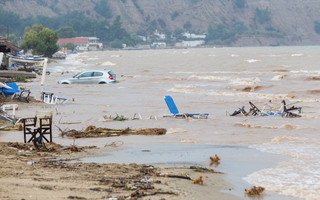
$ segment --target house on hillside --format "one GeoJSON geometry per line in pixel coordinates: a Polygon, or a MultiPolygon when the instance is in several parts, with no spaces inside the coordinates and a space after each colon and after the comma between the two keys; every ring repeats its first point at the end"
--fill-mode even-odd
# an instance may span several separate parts
{"type": "Polygon", "coordinates": [[[61,47],[70,43],[75,45],[77,51],[91,51],[102,50],[103,48],[103,44],[101,43],[99,43],[99,38],[95,37],[76,37],[74,38],[61,38],[57,41],[57,45],[58,45],[61,47]]]}

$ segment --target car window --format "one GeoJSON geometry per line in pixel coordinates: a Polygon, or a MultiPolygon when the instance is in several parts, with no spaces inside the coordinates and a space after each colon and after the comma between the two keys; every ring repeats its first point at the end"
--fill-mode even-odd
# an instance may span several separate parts
{"type": "Polygon", "coordinates": [[[103,73],[101,72],[94,72],[93,75],[95,77],[103,76],[103,73]]]}
{"type": "Polygon", "coordinates": [[[92,72],[86,72],[82,73],[79,77],[79,78],[90,77],[92,76],[92,72]]]}
{"type": "Polygon", "coordinates": [[[111,71],[107,72],[110,74],[108,75],[115,76],[115,74],[111,71]]]}

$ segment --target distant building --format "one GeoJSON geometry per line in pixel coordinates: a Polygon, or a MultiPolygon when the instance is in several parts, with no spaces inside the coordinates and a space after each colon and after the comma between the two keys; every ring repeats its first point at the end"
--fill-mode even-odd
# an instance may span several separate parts
{"type": "Polygon", "coordinates": [[[160,33],[157,29],[156,31],[155,29],[154,34],[156,36],[161,40],[165,40],[166,39],[166,35],[164,33],[160,33]]]}
{"type": "Polygon", "coordinates": [[[102,50],[103,48],[103,44],[98,42],[99,40],[99,38],[95,37],[77,37],[75,38],[61,38],[57,41],[57,45],[61,46],[60,47],[70,43],[75,45],[76,46],[76,50],[81,51],[89,51],[102,50]]]}
{"type": "Polygon", "coordinates": [[[196,47],[201,46],[205,44],[205,41],[203,40],[196,40],[192,41],[182,41],[175,44],[176,47],[185,47],[183,48],[188,47],[196,47]]]}
{"type": "Polygon", "coordinates": [[[183,33],[182,35],[188,39],[205,39],[206,37],[206,35],[205,34],[199,35],[187,32],[183,33]]]}
{"type": "Polygon", "coordinates": [[[150,47],[153,48],[166,48],[166,43],[164,42],[155,42],[151,44],[150,47]]]}

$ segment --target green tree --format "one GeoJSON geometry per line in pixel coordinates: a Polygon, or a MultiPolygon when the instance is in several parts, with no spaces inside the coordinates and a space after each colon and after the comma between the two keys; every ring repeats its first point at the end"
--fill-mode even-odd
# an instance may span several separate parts
{"type": "Polygon", "coordinates": [[[209,26],[207,35],[206,40],[207,42],[212,41],[216,41],[223,42],[223,41],[227,42],[231,41],[235,39],[235,32],[231,30],[229,30],[227,26],[223,24],[219,23],[221,24],[216,25],[215,27],[209,26]]]}
{"type": "Polygon", "coordinates": [[[7,40],[8,38],[8,41],[16,45],[18,45],[18,39],[15,34],[11,33],[13,34],[9,34],[7,40]]]}
{"type": "Polygon", "coordinates": [[[119,49],[123,48],[122,43],[119,39],[116,39],[110,43],[110,45],[112,48],[116,48],[119,49]]]}
{"type": "Polygon", "coordinates": [[[116,41],[117,45],[119,43],[117,40],[121,41],[120,42],[125,44],[129,46],[132,46],[136,44],[135,40],[132,39],[130,35],[122,26],[122,24],[120,16],[117,16],[111,25],[107,28],[106,33],[106,40],[109,42],[116,41]]]}
{"type": "Polygon", "coordinates": [[[52,30],[48,28],[46,28],[41,25],[33,25],[32,28],[28,27],[26,27],[24,36],[23,37],[23,41],[20,47],[26,50],[28,49],[32,49],[32,53],[34,54],[43,55],[47,57],[52,57],[53,54],[58,51],[59,47],[56,44],[58,40],[58,38],[57,33],[52,30]]]}
{"type": "Polygon", "coordinates": [[[192,25],[190,22],[191,21],[187,21],[183,26],[183,28],[187,31],[191,31],[192,25]]]}
{"type": "Polygon", "coordinates": [[[76,32],[74,30],[71,26],[64,26],[60,28],[57,31],[58,37],[61,38],[71,38],[76,36],[76,32]]]}
{"type": "Polygon", "coordinates": [[[171,14],[171,19],[172,21],[176,19],[179,15],[179,13],[180,12],[176,11],[175,12],[171,14]]]}

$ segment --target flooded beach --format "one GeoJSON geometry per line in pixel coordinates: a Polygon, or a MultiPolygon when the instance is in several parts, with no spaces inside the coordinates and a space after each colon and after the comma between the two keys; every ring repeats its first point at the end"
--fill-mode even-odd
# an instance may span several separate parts
{"type": "MultiPolygon", "coordinates": [[[[243,183],[265,187],[267,191],[290,198],[319,199],[320,180],[319,153],[320,144],[319,127],[319,99],[320,91],[319,84],[320,78],[319,59],[320,47],[250,47],[245,48],[217,48],[183,49],[103,51],[88,52],[69,55],[65,60],[50,64],[47,69],[52,73],[46,79],[44,86],[40,86],[40,76],[32,82],[22,83],[23,87],[30,88],[34,97],[40,99],[41,91],[53,92],[56,96],[69,99],[65,104],[46,105],[18,111],[17,116],[28,117],[40,109],[54,110],[54,142],[65,144],[90,145],[103,146],[114,141],[122,141],[124,150],[113,155],[120,155],[95,158],[95,162],[124,162],[128,155],[128,161],[137,163],[168,164],[198,163],[206,166],[210,155],[221,154],[221,170],[230,175],[232,184],[232,170],[238,177],[238,192],[244,188],[239,186],[243,183]],[[167,134],[163,136],[128,136],[112,138],[101,138],[79,139],[62,138],[58,129],[84,129],[89,125],[111,128],[167,128],[167,134]],[[56,83],[59,79],[72,76],[86,69],[111,69],[117,76],[117,82],[113,84],[89,85],[63,85],[56,83]],[[283,99],[288,105],[302,106],[301,118],[287,118],[279,116],[240,116],[230,117],[231,113],[243,106],[248,111],[250,107],[249,100],[259,107],[270,106],[277,111],[280,107],[283,99]],[[167,95],[171,95],[181,113],[209,113],[209,119],[185,119],[163,118],[163,114],[170,114],[163,97],[167,95]],[[130,119],[126,121],[110,121],[105,118],[123,114],[130,119]],[[144,156],[141,150],[150,150],[158,161],[144,156]],[[239,163],[239,169],[252,166],[240,174],[235,172],[239,163]],[[130,120],[136,113],[140,114],[142,119],[130,120]],[[131,160],[131,152],[140,155],[131,160]],[[223,165],[224,159],[228,160],[226,166],[223,165]],[[227,146],[226,150],[221,150],[222,146],[227,146]],[[186,154],[179,154],[179,152],[190,152],[186,154]],[[158,155],[154,152],[165,152],[158,155]],[[123,159],[116,160],[122,155],[123,159]],[[263,160],[257,159],[261,155],[263,160]]],[[[2,141],[22,141],[21,131],[13,134],[2,134],[2,141]]]]}

